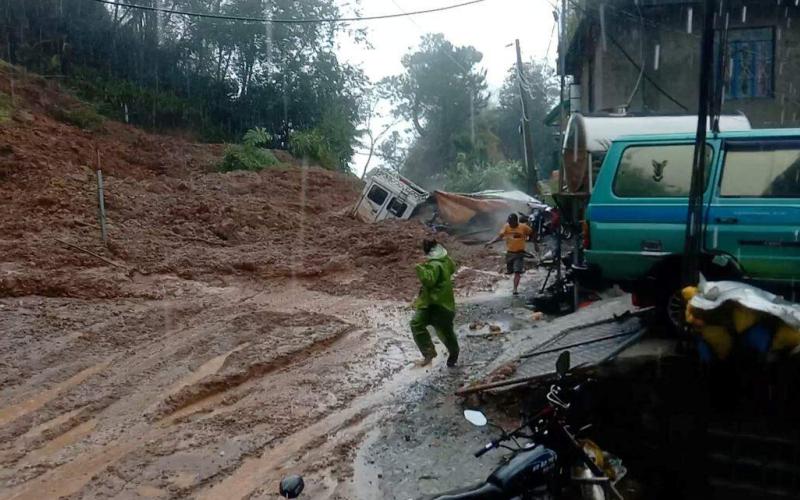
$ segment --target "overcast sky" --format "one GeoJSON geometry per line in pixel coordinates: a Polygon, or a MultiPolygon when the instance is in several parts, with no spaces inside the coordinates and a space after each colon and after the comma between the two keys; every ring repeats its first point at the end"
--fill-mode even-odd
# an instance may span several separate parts
{"type": "MultiPolygon", "coordinates": [[[[482,3],[463,7],[453,10],[394,19],[371,21],[363,25],[369,29],[368,37],[374,48],[369,50],[346,43],[342,44],[343,56],[352,62],[361,64],[370,78],[374,80],[401,72],[401,57],[417,44],[422,34],[440,32],[455,45],[473,45],[484,54],[483,63],[488,72],[487,79],[492,89],[498,88],[502,82],[506,71],[515,61],[514,48],[505,46],[520,38],[524,58],[544,58],[553,32],[549,55],[552,60],[557,51],[557,33],[551,31],[554,25],[552,0],[486,0],[482,3]]],[[[361,0],[362,16],[414,11],[459,3],[464,0],[361,0]]]]}
{"type": "MultiPolygon", "coordinates": [[[[542,59],[547,54],[549,60],[554,61],[557,51],[557,31],[553,31],[553,0],[486,0],[485,2],[448,11],[386,20],[378,20],[353,25],[367,27],[371,50],[342,39],[340,57],[352,63],[360,65],[372,81],[377,81],[384,77],[402,72],[401,58],[413,47],[417,46],[423,33],[443,33],[447,39],[457,45],[473,45],[484,55],[482,63],[487,72],[487,80],[493,95],[501,85],[508,69],[515,63],[514,47],[505,47],[519,37],[524,59],[533,58],[542,59]]],[[[387,14],[434,8],[459,3],[464,0],[361,0],[361,14],[365,16],[387,14]]],[[[357,156],[353,161],[356,169],[363,164],[363,159],[357,156]]],[[[342,6],[350,3],[346,0],[340,0],[342,6]]],[[[373,129],[380,127],[381,123],[373,125],[373,129]]]]}

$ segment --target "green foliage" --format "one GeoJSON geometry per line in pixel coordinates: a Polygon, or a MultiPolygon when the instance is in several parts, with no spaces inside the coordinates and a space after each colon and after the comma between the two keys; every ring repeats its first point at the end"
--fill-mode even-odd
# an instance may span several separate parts
{"type": "Polygon", "coordinates": [[[403,173],[423,184],[428,180],[443,174],[447,167],[455,162],[459,150],[455,142],[458,136],[471,135],[471,127],[488,103],[487,85],[485,80],[486,72],[479,66],[483,55],[472,46],[455,46],[440,34],[431,34],[423,37],[419,48],[403,57],[404,73],[381,82],[382,93],[393,101],[395,114],[411,122],[414,126],[416,137],[406,156],[403,173]]]}
{"type": "MultiPolygon", "coordinates": [[[[525,190],[526,186],[524,184],[526,177],[523,165],[516,161],[500,161],[493,163],[467,163],[460,161],[445,172],[445,189],[450,191],[468,193],[491,189],[514,189],[525,190]]],[[[460,160],[464,160],[463,155],[460,160]]]]}
{"type": "Polygon", "coordinates": [[[253,147],[263,147],[268,146],[272,139],[272,138],[265,128],[261,127],[255,127],[247,131],[243,137],[243,141],[245,145],[253,147]]]}
{"type": "MultiPolygon", "coordinates": [[[[534,158],[539,170],[540,180],[544,180],[558,166],[558,141],[554,130],[543,123],[546,116],[558,102],[558,83],[553,71],[544,62],[530,61],[523,64],[524,87],[528,101],[534,158]]],[[[499,106],[493,110],[492,127],[495,133],[500,139],[503,155],[508,158],[524,162],[525,157],[522,137],[520,131],[522,112],[519,84],[516,67],[512,67],[508,71],[499,95],[499,106]]]]}
{"type": "MultiPolygon", "coordinates": [[[[428,187],[441,186],[442,181],[450,188],[465,191],[513,186],[527,192],[534,191],[533,172],[525,171],[525,155],[520,130],[522,115],[520,87],[515,66],[510,68],[495,105],[489,104],[484,72],[479,65],[483,55],[472,47],[456,47],[439,35],[424,36],[420,47],[403,57],[404,73],[382,82],[383,94],[393,100],[395,114],[411,122],[416,133],[406,146],[399,136],[391,136],[378,146],[378,153],[385,162],[393,165],[402,164],[401,172],[417,182],[428,187]]],[[[534,158],[539,175],[544,179],[557,164],[558,144],[553,130],[543,124],[544,118],[557,101],[558,87],[552,71],[546,64],[531,61],[523,65],[523,87],[529,104],[528,117],[532,132],[534,158]]]]}
{"type": "Polygon", "coordinates": [[[277,165],[278,161],[271,151],[247,144],[243,145],[231,145],[226,148],[223,159],[219,167],[219,171],[224,172],[228,172],[241,170],[252,171],[259,171],[267,167],[277,165]]]}
{"type": "MultiPolygon", "coordinates": [[[[221,22],[210,18],[175,16],[84,1],[41,0],[3,2],[0,8],[4,21],[0,26],[3,54],[10,62],[69,83],[84,100],[95,104],[102,115],[155,130],[184,129],[206,140],[233,141],[258,124],[272,136],[271,145],[286,148],[290,131],[324,128],[325,110],[335,109],[349,125],[339,138],[322,129],[336,157],[337,169],[348,163],[356,137],[352,124],[357,121],[360,95],[366,80],[361,70],[337,58],[337,42],[344,31],[363,42],[363,33],[338,23],[270,25],[268,30],[258,23],[221,22]]],[[[341,16],[337,0],[171,0],[170,8],[208,14],[250,17],[333,18],[341,16]]]]}
{"type": "Polygon", "coordinates": [[[338,160],[329,145],[327,140],[318,129],[313,129],[306,131],[298,131],[294,132],[290,135],[289,146],[290,153],[297,158],[313,162],[318,164],[324,168],[332,170],[337,167],[338,160]]]}
{"type": "Polygon", "coordinates": [[[85,130],[96,131],[101,129],[104,122],[104,119],[95,109],[88,105],[79,105],[68,108],[62,107],[55,107],[52,111],[53,116],[60,121],[76,126],[85,130]]]}

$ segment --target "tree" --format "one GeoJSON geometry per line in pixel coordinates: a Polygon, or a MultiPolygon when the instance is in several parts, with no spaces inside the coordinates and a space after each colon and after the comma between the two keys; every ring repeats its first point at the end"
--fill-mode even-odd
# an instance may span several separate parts
{"type": "MultiPolygon", "coordinates": [[[[292,132],[316,130],[329,148],[337,168],[347,164],[356,142],[360,100],[366,80],[361,70],[341,61],[336,56],[336,38],[346,28],[336,23],[268,24],[174,15],[85,1],[29,0],[0,2],[0,53],[14,63],[44,74],[60,73],[61,80],[76,88],[80,96],[96,104],[103,114],[154,129],[183,127],[211,140],[238,140],[247,129],[263,126],[272,138],[272,146],[287,148],[292,132]]],[[[328,18],[340,16],[336,0],[119,0],[120,4],[160,7],[203,13],[253,17],[328,18]]]]}
{"type": "Polygon", "coordinates": [[[407,152],[406,153],[400,133],[397,131],[393,131],[390,135],[377,146],[377,154],[384,162],[388,166],[398,172],[402,170],[407,152]]]}
{"type": "Polygon", "coordinates": [[[370,89],[366,92],[362,98],[362,107],[363,111],[362,115],[363,125],[358,131],[360,138],[360,146],[366,149],[367,158],[362,169],[361,177],[362,181],[365,177],[374,156],[381,156],[381,151],[378,147],[384,136],[392,130],[402,120],[398,116],[391,120],[380,110],[381,101],[380,96],[380,84],[370,89]],[[385,122],[377,128],[376,122],[385,122]]]}
{"type": "MultiPolygon", "coordinates": [[[[552,130],[543,123],[546,116],[557,102],[558,96],[558,82],[551,69],[543,62],[532,60],[523,64],[523,85],[530,101],[529,117],[533,140],[534,157],[543,176],[548,174],[558,162],[554,157],[558,150],[558,144],[552,130]]],[[[499,100],[498,108],[494,112],[494,131],[500,139],[504,156],[524,163],[525,159],[521,130],[522,108],[516,67],[511,67],[508,72],[498,96],[499,100]]]]}
{"type": "Polygon", "coordinates": [[[394,104],[394,114],[412,122],[416,134],[405,161],[403,172],[418,182],[423,183],[443,173],[449,165],[455,162],[458,151],[454,142],[456,136],[470,130],[470,125],[487,105],[489,96],[486,90],[485,71],[478,67],[483,55],[472,46],[456,47],[441,34],[428,34],[423,37],[419,48],[403,57],[404,73],[390,78],[384,82],[385,94],[394,104]]]}

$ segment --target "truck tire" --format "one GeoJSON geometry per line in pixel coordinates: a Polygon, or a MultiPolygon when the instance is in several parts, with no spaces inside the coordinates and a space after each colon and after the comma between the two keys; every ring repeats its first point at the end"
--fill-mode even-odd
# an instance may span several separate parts
{"type": "Polygon", "coordinates": [[[677,333],[681,333],[685,331],[686,325],[685,315],[686,303],[684,300],[680,289],[676,289],[674,292],[666,296],[663,300],[664,314],[671,328],[677,333]]]}

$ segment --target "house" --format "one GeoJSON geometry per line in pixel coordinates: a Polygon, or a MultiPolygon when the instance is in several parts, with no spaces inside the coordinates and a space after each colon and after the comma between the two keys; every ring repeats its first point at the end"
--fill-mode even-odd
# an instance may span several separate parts
{"type": "MultiPolygon", "coordinates": [[[[703,2],[679,0],[569,0],[567,40],[563,69],[572,79],[569,110],[589,113],[608,112],[693,114],[697,112],[701,32],[703,23],[703,2]]],[[[744,113],[755,128],[800,126],[800,8],[795,0],[724,0],[725,10],[716,20],[716,36],[715,49],[718,61],[725,59],[725,68],[715,67],[714,74],[725,74],[723,113],[744,113]]]]}

